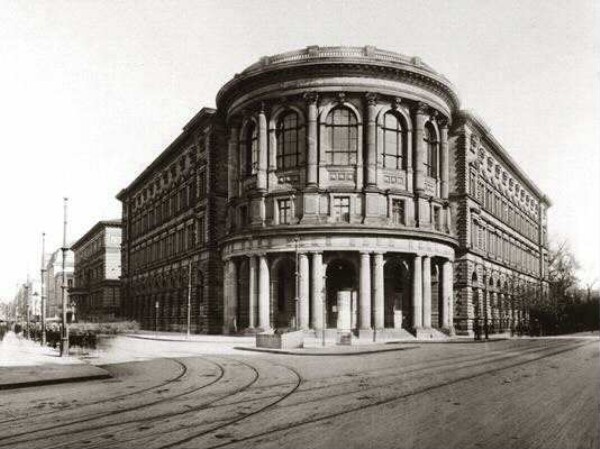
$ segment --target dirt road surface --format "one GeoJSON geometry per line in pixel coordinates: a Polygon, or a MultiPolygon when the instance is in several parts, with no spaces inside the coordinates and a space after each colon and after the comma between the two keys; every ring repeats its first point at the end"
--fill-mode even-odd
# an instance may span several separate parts
{"type": "Polygon", "coordinates": [[[600,391],[599,340],[566,339],[558,340],[510,340],[480,343],[397,345],[399,351],[357,356],[292,356],[246,353],[200,355],[191,343],[175,351],[162,342],[154,342],[131,361],[106,366],[114,379],[48,387],[37,387],[3,392],[0,410],[0,448],[276,448],[598,448],[600,444],[600,391]],[[148,352],[171,357],[149,359],[148,352]]]}

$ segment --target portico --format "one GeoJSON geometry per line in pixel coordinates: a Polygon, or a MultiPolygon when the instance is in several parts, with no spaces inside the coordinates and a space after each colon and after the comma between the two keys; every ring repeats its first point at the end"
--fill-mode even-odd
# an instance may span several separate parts
{"type": "Polygon", "coordinates": [[[407,331],[420,338],[431,338],[431,332],[439,331],[449,334],[453,332],[452,255],[447,251],[436,252],[423,250],[412,252],[399,251],[395,248],[329,249],[318,248],[319,239],[312,238],[303,240],[298,251],[278,250],[276,240],[270,240],[271,251],[231,250],[232,255],[225,255],[225,276],[224,280],[226,333],[291,329],[319,331],[323,329],[336,329],[340,313],[349,313],[352,332],[363,338],[373,338],[373,332],[407,331]],[[342,295],[350,295],[348,305],[339,302],[342,295]]]}

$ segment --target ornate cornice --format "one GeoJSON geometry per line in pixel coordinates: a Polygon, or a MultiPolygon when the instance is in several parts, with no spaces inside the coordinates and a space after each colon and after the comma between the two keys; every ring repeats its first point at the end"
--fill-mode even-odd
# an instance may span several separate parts
{"type": "Polygon", "coordinates": [[[351,76],[355,77],[388,79],[401,82],[426,89],[437,95],[455,109],[459,107],[459,99],[451,85],[429,75],[412,71],[406,68],[395,67],[345,62],[332,63],[328,62],[321,62],[310,65],[283,67],[275,66],[272,70],[262,71],[244,76],[238,76],[223,86],[217,96],[217,102],[219,109],[226,111],[237,97],[269,85],[280,84],[300,78],[310,79],[322,77],[328,77],[351,76]]]}

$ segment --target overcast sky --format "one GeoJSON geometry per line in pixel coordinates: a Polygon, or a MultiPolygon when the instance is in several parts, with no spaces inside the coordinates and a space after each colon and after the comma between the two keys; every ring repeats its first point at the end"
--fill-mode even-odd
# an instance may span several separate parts
{"type": "Polygon", "coordinates": [[[39,276],[42,231],[47,232],[47,250],[60,247],[62,236],[62,197],[70,197],[68,240],[76,240],[97,221],[120,216],[120,204],[114,197],[178,135],[183,125],[203,106],[213,106],[218,88],[261,56],[316,45],[371,45],[409,55],[417,55],[455,83],[464,107],[473,110],[489,124],[493,133],[554,204],[549,213],[549,233],[555,239],[567,239],[580,262],[582,280],[589,281],[600,276],[600,118],[599,11],[594,0],[559,0],[339,1],[132,1],[67,1],[3,0],[0,10],[0,185],[2,203],[0,275],[0,298],[12,299],[16,285],[28,276],[39,276]]]}

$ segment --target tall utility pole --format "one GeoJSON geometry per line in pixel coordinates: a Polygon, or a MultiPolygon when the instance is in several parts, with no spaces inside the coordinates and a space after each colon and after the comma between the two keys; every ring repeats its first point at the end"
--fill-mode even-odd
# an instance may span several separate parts
{"type": "Polygon", "coordinates": [[[192,280],[192,262],[190,259],[189,263],[188,276],[188,281],[187,304],[187,327],[186,338],[189,339],[191,331],[191,302],[192,280]]]}
{"type": "Polygon", "coordinates": [[[26,329],[27,339],[30,339],[30,308],[29,287],[30,280],[29,279],[29,275],[27,275],[27,279],[25,285],[24,284],[25,295],[26,317],[26,329]]]}
{"type": "Polygon", "coordinates": [[[62,283],[61,287],[62,291],[62,317],[61,350],[61,357],[67,357],[69,354],[69,335],[67,321],[67,317],[66,276],[65,269],[66,271],[66,253],[68,249],[66,245],[67,219],[67,206],[68,198],[64,197],[64,211],[63,234],[63,244],[61,249],[62,253],[62,283]]]}
{"type": "Polygon", "coordinates": [[[45,233],[42,233],[42,246],[41,269],[41,282],[40,286],[41,300],[41,345],[44,346],[46,345],[46,304],[45,281],[46,274],[45,261],[45,233]]]}

